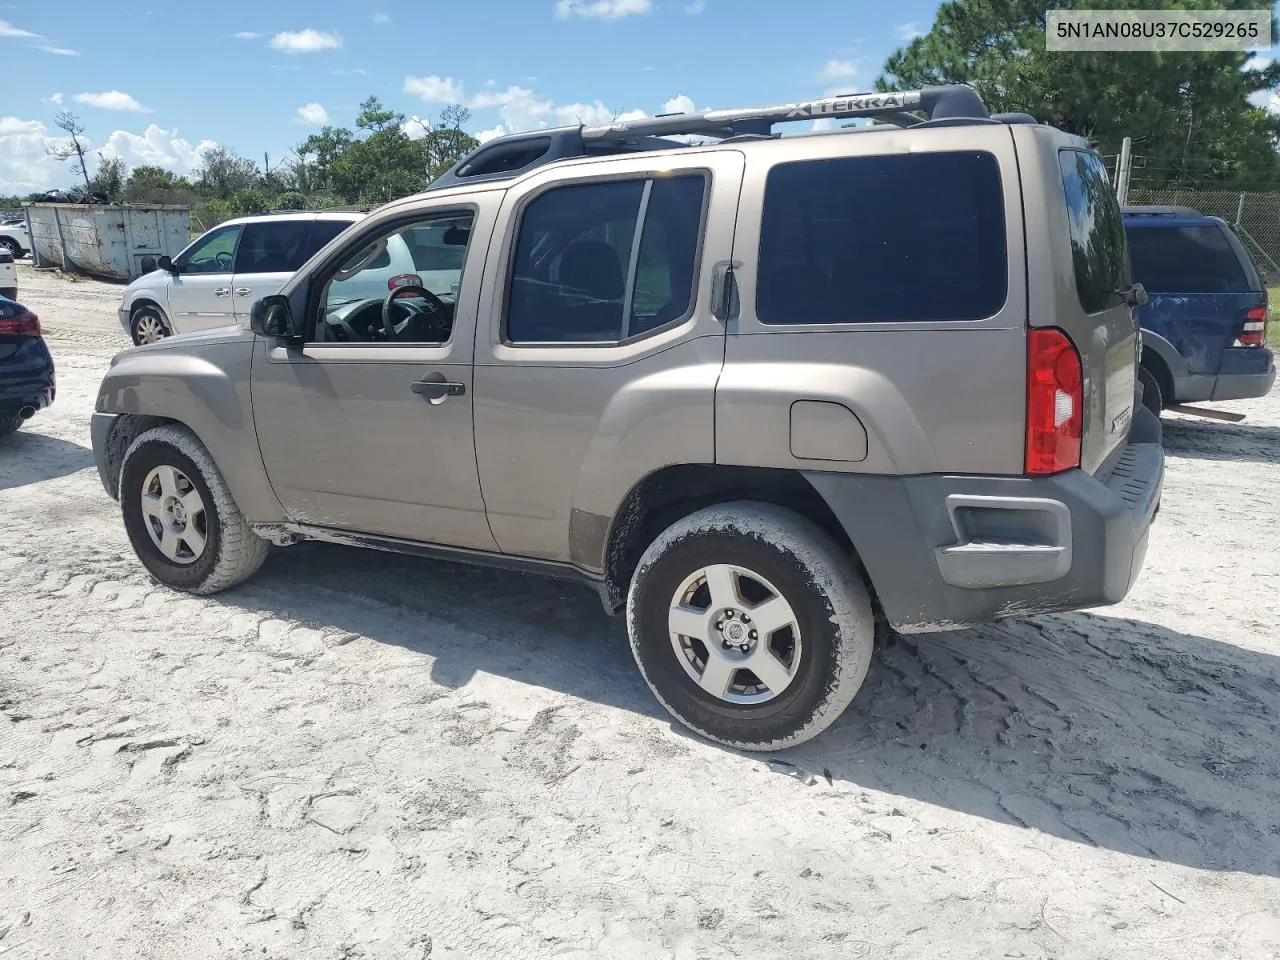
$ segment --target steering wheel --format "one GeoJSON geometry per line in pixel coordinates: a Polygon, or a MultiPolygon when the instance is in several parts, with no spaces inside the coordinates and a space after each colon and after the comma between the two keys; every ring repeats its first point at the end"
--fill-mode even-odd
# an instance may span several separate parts
{"type": "Polygon", "coordinates": [[[218,266],[220,272],[230,272],[234,259],[232,254],[225,251],[221,251],[216,254],[214,259],[218,266]]]}
{"type": "Polygon", "coordinates": [[[393,289],[384,300],[382,307],[382,315],[384,331],[388,340],[393,340],[398,332],[396,328],[392,313],[392,305],[400,296],[410,293],[426,301],[432,314],[447,309],[443,301],[433,293],[420,286],[406,285],[393,289]]]}

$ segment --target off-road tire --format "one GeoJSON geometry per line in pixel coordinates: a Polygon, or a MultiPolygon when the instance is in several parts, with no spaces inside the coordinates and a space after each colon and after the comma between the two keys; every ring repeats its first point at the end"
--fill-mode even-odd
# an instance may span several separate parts
{"type": "Polygon", "coordinates": [[[231,494],[207,450],[186,427],[167,424],[141,433],[127,449],[121,471],[119,497],[126,531],[137,556],[156,580],[174,589],[201,595],[213,594],[244,581],[258,571],[268,554],[270,544],[254,534],[231,494]],[[154,468],[165,465],[175,467],[188,477],[205,502],[207,530],[204,552],[192,563],[183,566],[164,556],[153,542],[145,524],[141,502],[144,481],[154,468]]]}
{"type": "Polygon", "coordinates": [[[822,530],[806,518],[777,506],[753,502],[734,502],[703,509],[673,524],[645,550],[629,587],[627,614],[632,651],[643,677],[657,698],[677,720],[702,736],[728,746],[749,751],[772,751],[792,747],[817,736],[841,715],[862,685],[872,658],[876,628],[868,591],[853,560],[822,530]],[[681,584],[699,567],[713,564],[739,565],[766,577],[792,607],[803,638],[802,656],[790,685],[773,699],[758,705],[731,704],[705,691],[687,673],[673,647],[667,612],[681,584]]]}
{"type": "Polygon", "coordinates": [[[155,320],[163,332],[160,339],[172,336],[173,332],[171,325],[160,310],[156,307],[143,305],[137,308],[130,314],[130,338],[135,345],[142,345],[145,341],[141,339],[139,328],[144,318],[150,318],[155,320]]]}
{"type": "Polygon", "coordinates": [[[17,431],[23,421],[21,417],[17,415],[12,415],[8,416],[0,416],[0,437],[7,436],[17,431]]]}

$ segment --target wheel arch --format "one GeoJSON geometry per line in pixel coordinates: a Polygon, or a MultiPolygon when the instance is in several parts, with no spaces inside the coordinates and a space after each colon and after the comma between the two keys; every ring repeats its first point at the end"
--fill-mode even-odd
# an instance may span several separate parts
{"type": "Polygon", "coordinates": [[[707,506],[732,501],[754,501],[784,507],[812,521],[832,537],[858,567],[879,614],[874,588],[860,563],[855,546],[827,502],[799,471],[777,468],[749,467],[708,464],[683,464],[664,467],[651,472],[633,486],[611,519],[584,515],[577,511],[571,521],[571,544],[576,562],[605,572],[605,604],[615,611],[623,608],[630,580],[644,552],[668,526],[707,506]]]}
{"type": "Polygon", "coordinates": [[[1142,349],[1139,363],[1152,373],[1161,389],[1166,404],[1177,402],[1175,387],[1179,379],[1186,377],[1186,368],[1184,360],[1170,341],[1160,335],[1145,329],[1142,332],[1142,349]]]}
{"type": "Polygon", "coordinates": [[[202,357],[134,349],[119,356],[101,385],[95,410],[117,416],[107,436],[108,481],[118,491],[120,464],[129,444],[146,429],[168,423],[180,425],[189,430],[208,452],[244,516],[254,523],[279,523],[286,519],[267,477],[259,449],[251,410],[248,356],[224,366],[202,357]]]}

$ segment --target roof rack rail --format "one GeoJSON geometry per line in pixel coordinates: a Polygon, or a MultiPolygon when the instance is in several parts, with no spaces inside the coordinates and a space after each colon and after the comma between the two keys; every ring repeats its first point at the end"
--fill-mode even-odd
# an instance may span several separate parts
{"type": "Polygon", "coordinates": [[[1139,216],[1192,216],[1196,217],[1203,216],[1201,211],[1187,206],[1177,205],[1132,205],[1122,207],[1122,213],[1126,215],[1139,216]]]}
{"type": "Polygon", "coordinates": [[[680,136],[706,137],[718,140],[772,137],[775,124],[827,119],[834,120],[870,118],[901,127],[973,123],[1034,122],[1030,117],[1015,114],[993,119],[976,91],[968,85],[945,85],[910,91],[856,93],[767,106],[671,114],[628,120],[617,120],[603,125],[554,128],[507,135],[481,145],[427,188],[432,191],[461,184],[512,178],[538,166],[568,158],[674,148],[687,145],[669,138],[680,136]]]}

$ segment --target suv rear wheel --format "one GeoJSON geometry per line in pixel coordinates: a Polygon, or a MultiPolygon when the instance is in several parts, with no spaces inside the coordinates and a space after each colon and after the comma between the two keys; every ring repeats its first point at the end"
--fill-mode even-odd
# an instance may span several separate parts
{"type": "Polygon", "coordinates": [[[126,532],[140,561],[157,580],[169,587],[197,594],[212,594],[246,580],[262,566],[270,545],[251,531],[206,449],[187,428],[168,424],[140,434],[129,447],[122,467],[119,494],[126,532]]]}
{"type": "Polygon", "coordinates": [[[1164,397],[1157,378],[1146,366],[1139,366],[1138,379],[1143,388],[1143,395],[1142,399],[1143,405],[1157,417],[1161,417],[1164,406],[1164,397]]]}
{"type": "Polygon", "coordinates": [[[643,554],[628,594],[628,623],[633,654],[648,685],[674,718],[705,737],[744,750],[773,750],[792,746],[818,735],[845,710],[866,677],[874,646],[875,624],[868,592],[852,562],[829,536],[807,519],[774,505],[740,502],[703,509],[669,527],[643,554]]]}

